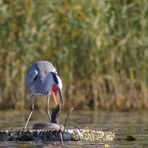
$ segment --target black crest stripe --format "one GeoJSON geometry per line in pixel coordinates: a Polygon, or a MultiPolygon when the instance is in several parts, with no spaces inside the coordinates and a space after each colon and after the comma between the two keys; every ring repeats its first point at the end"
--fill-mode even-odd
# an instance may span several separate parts
{"type": "Polygon", "coordinates": [[[51,72],[54,80],[57,85],[59,83],[57,78],[57,74],[53,72],[51,72]]]}

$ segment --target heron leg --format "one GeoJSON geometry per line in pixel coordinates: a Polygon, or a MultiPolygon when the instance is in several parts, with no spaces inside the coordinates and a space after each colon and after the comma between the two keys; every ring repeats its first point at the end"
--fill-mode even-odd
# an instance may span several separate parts
{"type": "Polygon", "coordinates": [[[31,106],[30,113],[26,122],[24,129],[26,129],[29,121],[31,117],[34,110],[34,96],[31,96],[31,100],[32,102],[31,106]]]}
{"type": "Polygon", "coordinates": [[[46,109],[49,119],[50,121],[51,119],[51,115],[49,110],[49,106],[50,94],[47,96],[47,104],[46,109]]]}

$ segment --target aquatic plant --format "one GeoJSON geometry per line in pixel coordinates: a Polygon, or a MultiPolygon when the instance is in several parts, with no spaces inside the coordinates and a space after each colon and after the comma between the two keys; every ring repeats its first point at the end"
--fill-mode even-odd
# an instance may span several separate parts
{"type": "Polygon", "coordinates": [[[148,30],[148,5],[146,0],[137,0],[133,1],[129,0],[103,0],[105,1],[91,0],[80,1],[74,0],[46,0],[42,1],[38,0],[34,1],[24,0],[17,0],[13,1],[9,0],[0,0],[0,94],[0,109],[8,108],[23,109],[29,104],[25,81],[27,69],[34,61],[42,59],[51,61],[57,68],[63,79],[64,87],[65,108],[69,108],[73,106],[80,109],[99,109],[99,108],[116,110],[115,109],[123,110],[130,109],[148,109],[148,96],[147,92],[148,88],[148,36],[147,38],[148,30]]]}

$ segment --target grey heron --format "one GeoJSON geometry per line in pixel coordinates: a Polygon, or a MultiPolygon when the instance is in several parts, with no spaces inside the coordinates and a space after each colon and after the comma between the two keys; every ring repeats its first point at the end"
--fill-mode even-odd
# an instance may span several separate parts
{"type": "Polygon", "coordinates": [[[34,97],[37,96],[47,96],[47,99],[46,110],[50,120],[51,120],[51,116],[49,110],[49,103],[50,95],[52,95],[53,96],[56,103],[57,105],[56,96],[57,92],[59,92],[60,99],[62,104],[63,104],[62,93],[62,81],[57,72],[55,68],[50,62],[46,61],[38,61],[36,62],[30,66],[30,67],[27,74],[27,80],[26,78],[27,83],[27,87],[29,90],[31,97],[31,101],[32,101],[30,113],[28,117],[24,128],[26,129],[26,128],[31,117],[34,109],[34,97]]]}

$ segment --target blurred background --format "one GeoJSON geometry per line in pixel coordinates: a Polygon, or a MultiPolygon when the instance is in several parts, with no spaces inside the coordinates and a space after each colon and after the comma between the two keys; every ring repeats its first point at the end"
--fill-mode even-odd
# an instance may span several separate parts
{"type": "MultiPolygon", "coordinates": [[[[120,110],[124,111],[134,109],[148,109],[148,2],[145,0],[81,0],[31,0],[0,0],[0,109],[11,109],[22,110],[28,108],[30,104],[29,94],[26,88],[26,74],[29,67],[32,63],[38,60],[48,60],[56,67],[63,81],[63,93],[65,101],[64,109],[66,110],[72,107],[76,109],[93,110],[120,110]]],[[[41,102],[36,105],[40,108],[41,102]]]]}

